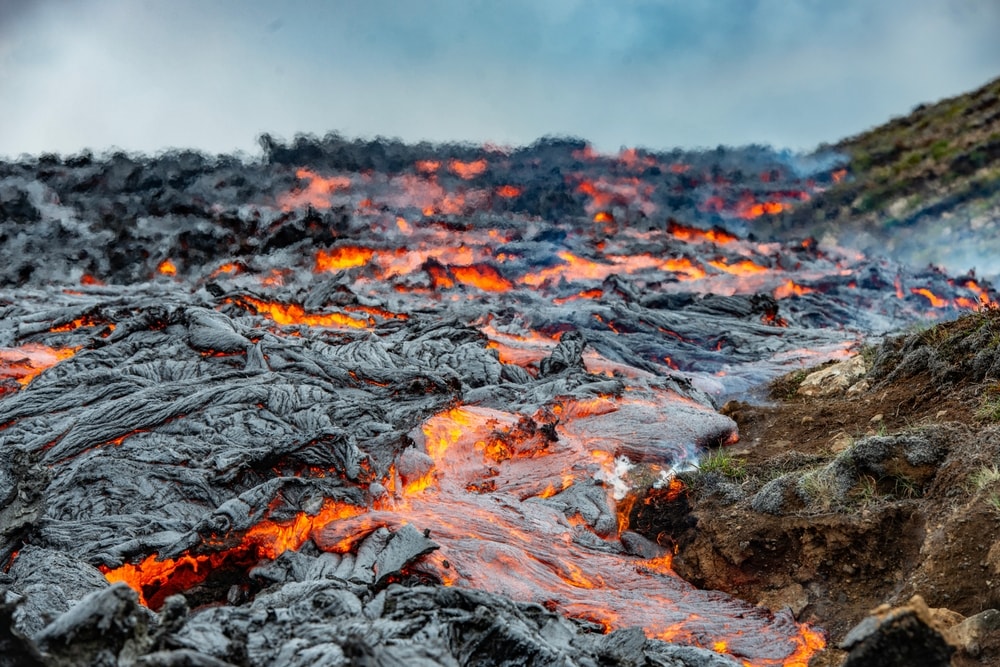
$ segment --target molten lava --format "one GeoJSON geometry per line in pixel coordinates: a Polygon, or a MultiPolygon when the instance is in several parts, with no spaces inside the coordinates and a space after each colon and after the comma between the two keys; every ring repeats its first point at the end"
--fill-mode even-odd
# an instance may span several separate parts
{"type": "Polygon", "coordinates": [[[157,266],[157,270],[161,275],[170,276],[175,276],[177,273],[177,268],[173,261],[169,258],[161,261],[157,266]]]}
{"type": "Polygon", "coordinates": [[[451,172],[457,175],[464,180],[470,180],[481,175],[486,171],[488,164],[484,158],[469,162],[465,162],[457,160],[450,161],[448,167],[451,172]]]}
{"type": "Polygon", "coordinates": [[[282,326],[301,325],[320,327],[344,327],[357,329],[375,326],[375,320],[371,318],[359,319],[350,315],[336,312],[323,314],[306,312],[301,305],[267,301],[248,296],[243,296],[238,299],[231,299],[230,302],[252,307],[257,313],[265,316],[282,326]]]}
{"type": "Polygon", "coordinates": [[[321,250],[316,254],[315,272],[335,272],[350,268],[363,266],[369,262],[374,254],[373,249],[353,246],[345,246],[328,250],[321,250]]]}
{"type": "Polygon", "coordinates": [[[311,170],[305,168],[301,168],[296,171],[296,179],[307,181],[306,188],[294,190],[279,199],[279,206],[285,210],[291,210],[308,206],[318,209],[330,208],[331,204],[331,196],[350,188],[352,184],[350,178],[342,176],[323,177],[311,170]]]}
{"type": "Polygon", "coordinates": [[[187,591],[202,583],[215,572],[229,568],[249,568],[265,558],[273,560],[283,552],[300,548],[316,528],[324,526],[332,522],[361,514],[365,509],[351,505],[327,500],[320,511],[312,516],[301,511],[292,520],[279,522],[265,520],[255,525],[243,535],[215,535],[214,540],[221,544],[236,543],[226,549],[193,554],[188,552],[175,559],[159,559],[154,553],[137,564],[128,563],[116,568],[101,567],[106,577],[112,583],[122,581],[138,592],[140,603],[157,610],[170,595],[187,591]]]}
{"type": "Polygon", "coordinates": [[[812,288],[806,287],[798,284],[791,280],[790,279],[774,290],[774,299],[784,299],[793,296],[800,296],[814,292],[812,288]]]}
{"type": "Polygon", "coordinates": [[[737,240],[736,236],[724,230],[716,228],[705,230],[683,225],[672,219],[669,219],[667,227],[667,233],[678,239],[687,242],[706,243],[712,243],[717,245],[721,245],[733,242],[737,240]]]}
{"type": "Polygon", "coordinates": [[[458,281],[464,284],[472,286],[484,291],[493,292],[505,292],[512,289],[512,283],[502,276],[494,267],[484,264],[466,266],[450,266],[451,272],[458,281]]]}
{"type": "Polygon", "coordinates": [[[930,290],[926,288],[910,288],[911,293],[919,295],[927,299],[933,308],[946,308],[949,304],[947,300],[936,295],[930,290]]]}
{"type": "MultiPolygon", "coordinates": [[[[824,643],[819,632],[717,593],[697,591],[674,575],[668,537],[637,547],[629,523],[654,492],[670,503],[687,502],[674,469],[707,445],[724,446],[737,438],[732,422],[679,391],[729,395],[794,360],[822,361],[846,348],[843,331],[865,319],[838,321],[866,308],[887,319],[994,306],[996,294],[968,276],[949,282],[943,273],[913,273],[806,242],[763,243],[720,226],[783,213],[817,187],[774,165],[755,164],[743,171],[631,149],[604,156],[585,145],[553,171],[536,156],[519,164],[516,152],[460,153],[468,159],[393,160],[397,173],[297,170],[279,162],[258,207],[242,201],[217,216],[228,225],[247,223],[261,238],[239,239],[252,252],[204,260],[191,233],[145,255],[140,275],[176,277],[154,281],[154,291],[107,300],[117,286],[46,293],[65,302],[23,317],[0,350],[0,393],[18,391],[44,370],[87,346],[88,352],[66,367],[87,366],[89,381],[103,382],[109,359],[128,359],[128,381],[92,394],[120,400],[134,387],[172,406],[110,433],[85,418],[38,419],[28,426],[56,433],[26,436],[55,471],[83,451],[91,462],[109,451],[127,462],[130,448],[156,464],[172,455],[199,495],[185,507],[192,549],[137,553],[132,563],[104,569],[109,580],[127,582],[154,609],[173,593],[254,585],[250,571],[293,549],[312,559],[316,548],[352,559],[378,528],[427,528],[438,550],[397,568],[401,577],[505,594],[611,630],[640,625],[649,636],[704,646],[756,665],[803,665],[824,643]],[[320,497],[274,494],[264,519],[224,534],[207,534],[198,522],[206,500],[274,481],[274,475],[349,490],[363,507],[328,500],[319,512],[299,511],[320,497]],[[213,449],[205,478],[173,443],[205,434],[250,445],[224,457],[213,449]],[[210,415],[185,431],[173,403],[210,415]],[[211,392],[195,391],[202,377],[218,380],[211,392]],[[176,387],[189,380],[201,404],[176,387]],[[190,367],[162,354],[193,355],[190,367]],[[226,340],[225,352],[196,342],[226,340]],[[167,353],[154,354],[159,341],[172,341],[167,353]]],[[[51,391],[46,376],[7,405],[51,391]]],[[[114,407],[86,405],[81,415],[118,415],[114,407]]],[[[827,185],[847,177],[841,170],[816,178],[827,185]]],[[[27,427],[20,416],[5,428],[27,427]]],[[[84,273],[81,284],[101,284],[84,273]]]]}
{"type": "Polygon", "coordinates": [[[441,165],[440,161],[430,160],[420,160],[415,163],[415,166],[418,171],[425,174],[433,174],[437,172],[441,165]]]}
{"type": "MultiPolygon", "coordinates": [[[[671,413],[680,406],[708,415],[706,408],[665,391],[632,396],[604,396],[556,403],[529,416],[470,406],[454,406],[423,423],[416,438],[433,464],[427,472],[399,482],[394,466],[382,486],[398,492],[367,509],[329,500],[317,514],[299,513],[288,521],[263,520],[243,533],[209,536],[202,548],[168,560],[150,556],[138,563],[103,569],[109,581],[123,581],[139,592],[142,603],[157,609],[167,596],[196,587],[217,573],[245,570],[312,539],[321,549],[346,554],[377,527],[429,526],[442,551],[413,567],[449,585],[499,592],[604,625],[607,630],[641,624],[649,636],[713,647],[739,657],[752,655],[749,665],[799,665],[824,644],[820,633],[790,621],[793,632],[783,634],[767,614],[696,591],[673,575],[669,550],[648,560],[587,547],[590,540],[608,540],[611,545],[627,525],[627,510],[608,516],[560,512],[559,494],[606,479],[602,498],[613,508],[627,467],[615,453],[616,443],[652,437],[647,444],[656,448],[656,428],[635,433],[636,420],[671,413]],[[695,613],[680,600],[699,598],[695,613]],[[712,616],[729,618],[720,625],[712,616]]],[[[665,489],[667,499],[678,498],[684,486],[674,477],[665,489]]]]}
{"type": "Polygon", "coordinates": [[[5,381],[12,380],[22,387],[26,386],[43,371],[72,356],[77,352],[77,348],[63,349],[57,349],[35,343],[28,343],[15,348],[8,348],[0,347],[0,395],[2,395],[5,381]]]}
{"type": "Polygon", "coordinates": [[[507,199],[515,198],[520,196],[522,191],[519,187],[511,185],[504,185],[496,188],[496,194],[501,197],[507,199]]]}
{"type": "Polygon", "coordinates": [[[730,263],[723,259],[711,260],[707,263],[720,270],[733,275],[750,275],[760,273],[765,273],[771,271],[768,267],[762,266],[750,260],[740,260],[730,263]]]}

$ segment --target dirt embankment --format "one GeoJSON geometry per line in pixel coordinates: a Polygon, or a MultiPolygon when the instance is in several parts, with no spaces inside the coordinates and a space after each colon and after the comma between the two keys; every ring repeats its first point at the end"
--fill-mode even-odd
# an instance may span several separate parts
{"type": "Polygon", "coordinates": [[[709,454],[696,473],[684,475],[689,489],[685,504],[642,510],[634,517],[640,529],[663,542],[676,542],[675,570],[700,587],[720,590],[773,609],[790,607],[798,619],[827,629],[830,648],[812,664],[840,664],[846,654],[835,647],[879,604],[904,605],[916,594],[925,600],[936,628],[957,647],[953,665],[1000,664],[1000,630],[994,630],[995,617],[982,611],[1000,608],[1000,312],[991,308],[953,322],[904,335],[863,351],[854,361],[826,368],[826,375],[806,380],[806,371],[793,374],[773,383],[771,405],[729,404],[723,409],[740,427],[741,443],[709,454]]]}

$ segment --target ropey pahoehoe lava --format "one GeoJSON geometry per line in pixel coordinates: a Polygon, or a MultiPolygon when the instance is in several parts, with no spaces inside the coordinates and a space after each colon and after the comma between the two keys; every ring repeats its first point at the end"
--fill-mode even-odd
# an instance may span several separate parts
{"type": "Polygon", "coordinates": [[[685,490],[673,473],[707,447],[737,442],[736,425],[714,407],[784,370],[849,354],[861,335],[993,304],[996,292],[974,276],[913,269],[806,239],[780,243],[757,241],[753,226],[849,176],[838,164],[806,174],[786,156],[765,149],[600,155],[579,141],[548,140],[517,150],[353,141],[333,137],[283,144],[265,136],[265,159],[254,163],[181,151],[150,158],[125,155],[38,158],[0,165],[2,260],[0,306],[0,544],[8,635],[0,643],[25,664],[264,664],[563,664],[804,665],[824,644],[823,630],[684,582],[671,571],[672,537],[630,531],[632,512],[650,493],[682,503],[685,490]]]}

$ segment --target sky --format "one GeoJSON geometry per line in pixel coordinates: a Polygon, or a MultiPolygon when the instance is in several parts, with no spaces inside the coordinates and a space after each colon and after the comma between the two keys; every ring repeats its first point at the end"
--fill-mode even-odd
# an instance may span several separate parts
{"type": "Polygon", "coordinates": [[[260,154],[256,138],[264,132],[289,140],[297,133],[339,132],[347,136],[523,145],[545,135],[580,136],[607,153],[628,145],[659,149],[761,144],[802,151],[852,135],[910,111],[914,106],[973,89],[1000,75],[1000,0],[493,0],[284,0],[0,0],[0,156],[120,149],[153,153],[172,148],[260,154]]]}

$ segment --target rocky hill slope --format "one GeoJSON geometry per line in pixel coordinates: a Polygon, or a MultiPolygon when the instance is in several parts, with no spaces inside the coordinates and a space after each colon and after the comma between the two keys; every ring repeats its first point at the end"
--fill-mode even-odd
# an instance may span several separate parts
{"type": "Polygon", "coordinates": [[[919,264],[934,263],[956,270],[975,268],[989,277],[1000,273],[1000,254],[988,250],[1000,246],[1000,77],[975,91],[915,108],[911,113],[831,146],[820,147],[821,152],[831,149],[850,157],[836,184],[773,222],[778,234],[829,236],[846,245],[858,245],[862,250],[887,252],[904,262],[919,264]]]}

